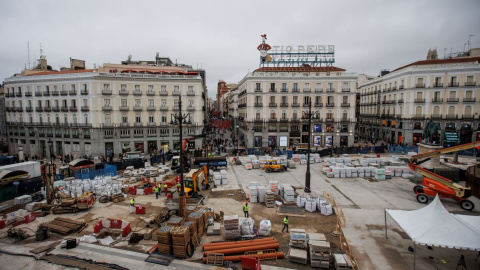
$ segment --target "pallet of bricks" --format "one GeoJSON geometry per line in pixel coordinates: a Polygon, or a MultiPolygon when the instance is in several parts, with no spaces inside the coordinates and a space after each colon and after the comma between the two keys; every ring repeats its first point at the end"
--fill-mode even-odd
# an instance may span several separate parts
{"type": "Polygon", "coordinates": [[[307,247],[307,241],[306,234],[304,229],[291,229],[290,234],[290,240],[289,244],[291,248],[290,247],[289,256],[289,261],[298,263],[303,264],[307,264],[308,254],[306,249],[307,247]]]}
{"type": "Polygon", "coordinates": [[[330,269],[330,262],[331,254],[330,243],[326,239],[325,235],[320,233],[308,233],[308,242],[310,258],[310,262],[311,266],[324,269],[330,269]]]}
{"type": "Polygon", "coordinates": [[[177,258],[187,258],[187,251],[188,245],[190,241],[190,236],[189,227],[183,226],[179,226],[171,229],[170,234],[171,232],[173,255],[177,258]]]}
{"type": "Polygon", "coordinates": [[[249,199],[251,203],[255,203],[258,202],[258,186],[259,186],[258,182],[250,182],[249,185],[249,199]]]}
{"type": "Polygon", "coordinates": [[[205,212],[207,211],[203,211],[203,213],[200,209],[195,212],[192,213],[187,217],[187,221],[195,221],[198,235],[198,237],[202,237],[204,235],[205,219],[205,212]]]}
{"type": "Polygon", "coordinates": [[[156,232],[156,234],[158,245],[157,251],[160,253],[172,255],[172,237],[170,232],[173,227],[171,226],[166,225],[159,228],[156,232]]]}
{"type": "Polygon", "coordinates": [[[184,218],[176,216],[172,216],[167,222],[167,225],[172,226],[170,227],[181,226],[184,222],[184,218]]]}
{"type": "Polygon", "coordinates": [[[189,230],[190,238],[194,247],[194,248],[198,247],[200,243],[200,239],[198,235],[197,224],[194,219],[183,223],[183,226],[185,226],[189,228],[189,230]]]}
{"type": "Polygon", "coordinates": [[[267,208],[271,208],[275,207],[275,194],[271,191],[266,191],[265,194],[265,204],[267,208]]]}
{"type": "Polygon", "coordinates": [[[241,237],[239,226],[239,219],[238,215],[231,215],[229,216],[224,216],[224,236],[226,240],[234,240],[241,237]]]}

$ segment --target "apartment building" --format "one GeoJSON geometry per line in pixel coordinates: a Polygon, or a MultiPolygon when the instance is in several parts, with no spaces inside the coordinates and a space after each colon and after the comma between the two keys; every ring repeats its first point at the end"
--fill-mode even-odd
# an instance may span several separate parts
{"type": "Polygon", "coordinates": [[[355,116],[355,95],[357,75],[353,73],[347,73],[345,69],[334,67],[312,67],[308,65],[296,67],[262,67],[246,75],[239,83],[235,91],[238,95],[238,111],[240,144],[249,148],[265,148],[269,147],[282,148],[307,148],[309,133],[313,147],[333,146],[345,146],[354,144],[355,116]],[[310,134],[307,114],[310,102],[312,115],[312,129],[310,134]]]}
{"type": "MultiPolygon", "coordinates": [[[[206,110],[206,88],[201,75],[193,71],[190,66],[174,64],[167,58],[160,58],[157,54],[156,61],[144,61],[134,62],[130,59],[119,64],[105,64],[97,69],[78,69],[72,68],[57,72],[47,68],[46,62],[37,69],[29,70],[6,79],[5,84],[7,134],[9,138],[9,151],[16,152],[20,143],[24,146],[24,151],[31,156],[37,155],[44,158],[49,156],[48,141],[52,141],[54,155],[71,154],[75,157],[88,156],[101,156],[131,151],[139,151],[151,154],[162,149],[176,149],[180,147],[178,126],[169,124],[179,112],[179,98],[182,98],[182,113],[188,117],[183,129],[185,136],[200,134],[203,128],[206,110]]],[[[189,142],[189,148],[201,147],[203,141],[199,140],[189,142]]]]}
{"type": "Polygon", "coordinates": [[[358,132],[361,137],[367,140],[378,139],[397,144],[415,145],[421,141],[423,130],[428,122],[432,121],[441,125],[440,134],[434,138],[435,142],[445,146],[460,144],[480,140],[480,89],[479,85],[480,79],[480,57],[466,57],[462,58],[442,59],[434,59],[414,62],[372,80],[367,81],[359,87],[360,95],[360,110],[358,132]]]}

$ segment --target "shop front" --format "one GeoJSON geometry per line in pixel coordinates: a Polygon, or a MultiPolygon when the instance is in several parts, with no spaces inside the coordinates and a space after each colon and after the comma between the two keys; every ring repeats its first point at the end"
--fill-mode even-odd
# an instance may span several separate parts
{"type": "Polygon", "coordinates": [[[344,135],[341,135],[340,138],[340,146],[342,146],[347,147],[348,145],[348,136],[344,135]]]}
{"type": "Polygon", "coordinates": [[[300,132],[290,132],[290,136],[289,145],[291,148],[298,148],[301,142],[300,132]]]}
{"type": "Polygon", "coordinates": [[[128,142],[124,143],[126,142],[122,143],[121,142],[122,153],[132,152],[131,151],[130,143],[128,142]]]}
{"type": "Polygon", "coordinates": [[[113,142],[106,142],[104,148],[105,146],[105,156],[108,157],[112,155],[113,153],[114,155],[114,147],[113,142]]]}
{"type": "Polygon", "coordinates": [[[415,146],[419,143],[421,143],[422,139],[422,134],[420,133],[413,133],[413,138],[412,145],[415,146]]]}
{"type": "Polygon", "coordinates": [[[400,145],[403,143],[403,135],[401,131],[399,131],[398,134],[398,139],[397,144],[400,145]]]}
{"type": "Polygon", "coordinates": [[[444,147],[450,147],[458,145],[460,142],[460,138],[457,132],[444,132],[444,147]]]}
{"type": "Polygon", "coordinates": [[[136,142],[134,143],[135,149],[135,151],[138,152],[144,153],[144,143],[142,142],[136,142]]]}
{"type": "Polygon", "coordinates": [[[254,147],[257,148],[261,148],[262,146],[262,136],[255,136],[254,139],[254,147]]]}
{"type": "Polygon", "coordinates": [[[157,153],[157,141],[155,140],[151,140],[153,141],[148,141],[148,152],[152,155],[157,153]]]}
{"type": "Polygon", "coordinates": [[[277,136],[271,135],[269,135],[268,138],[268,147],[272,149],[272,150],[277,148],[277,136]]]}
{"type": "Polygon", "coordinates": [[[472,124],[470,123],[462,123],[460,129],[460,144],[464,144],[472,142],[472,137],[473,133],[472,124]]]}

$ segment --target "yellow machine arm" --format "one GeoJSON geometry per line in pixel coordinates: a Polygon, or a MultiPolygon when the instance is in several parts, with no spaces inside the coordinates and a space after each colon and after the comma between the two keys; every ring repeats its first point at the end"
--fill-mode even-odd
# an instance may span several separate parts
{"type": "Polygon", "coordinates": [[[413,156],[409,158],[409,163],[414,163],[422,159],[436,157],[443,154],[446,154],[463,150],[470,149],[476,147],[480,147],[480,141],[475,142],[456,146],[448,148],[438,150],[425,153],[413,156]]]}

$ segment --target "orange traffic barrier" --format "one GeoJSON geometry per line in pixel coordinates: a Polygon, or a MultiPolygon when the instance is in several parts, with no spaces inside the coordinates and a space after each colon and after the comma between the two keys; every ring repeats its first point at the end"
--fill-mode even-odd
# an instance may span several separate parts
{"type": "Polygon", "coordinates": [[[242,253],[249,251],[261,250],[272,249],[278,249],[280,244],[276,243],[263,244],[263,246],[261,242],[259,245],[252,245],[245,247],[229,248],[216,250],[210,251],[206,251],[204,252],[204,256],[206,256],[210,253],[222,253],[225,255],[231,254],[242,253]]]}

